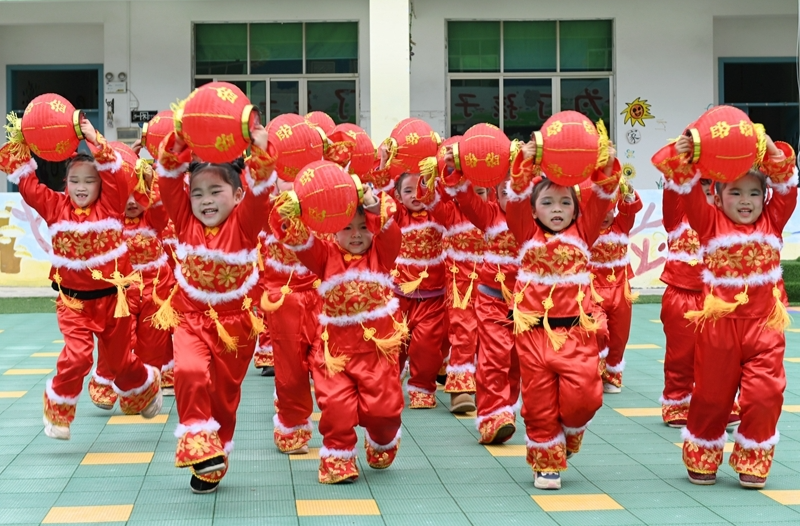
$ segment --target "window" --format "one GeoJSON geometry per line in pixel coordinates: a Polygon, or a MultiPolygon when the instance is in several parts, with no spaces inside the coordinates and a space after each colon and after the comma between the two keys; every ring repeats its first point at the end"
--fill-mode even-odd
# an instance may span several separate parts
{"type": "Polygon", "coordinates": [[[581,20],[577,21],[490,21],[448,21],[449,126],[451,135],[462,135],[473,123],[486,122],[500,126],[510,138],[529,140],[531,132],[539,128],[555,112],[566,110],[580,111],[594,121],[603,119],[609,130],[614,122],[610,114],[613,70],[613,23],[609,20],[581,20]]]}
{"type": "Polygon", "coordinates": [[[314,110],[326,111],[337,123],[358,122],[358,22],[297,23],[195,24],[194,86],[198,87],[211,81],[227,81],[239,86],[259,109],[263,122],[287,112],[303,114],[314,110]]]}
{"type": "Polygon", "coordinates": [[[762,59],[746,58],[720,58],[720,103],[733,105],[745,111],[753,122],[763,124],[768,134],[775,140],[781,140],[797,146],[800,136],[798,122],[799,103],[796,58],[790,58],[766,58],[762,59]]]}

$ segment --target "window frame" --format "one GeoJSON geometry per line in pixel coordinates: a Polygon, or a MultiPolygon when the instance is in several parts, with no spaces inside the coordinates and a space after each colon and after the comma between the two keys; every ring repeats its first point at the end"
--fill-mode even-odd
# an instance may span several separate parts
{"type": "Polygon", "coordinates": [[[451,80],[490,79],[499,81],[498,95],[501,103],[498,114],[499,128],[504,131],[504,115],[503,106],[504,80],[521,79],[550,79],[552,90],[552,110],[554,114],[561,111],[561,79],[585,79],[609,78],[609,116],[604,121],[611,137],[614,138],[616,133],[615,117],[616,74],[616,19],[602,19],[536,19],[514,20],[488,19],[444,19],[445,53],[444,52],[446,84],[445,89],[446,129],[449,135],[452,125],[451,80]],[[505,72],[505,59],[504,22],[542,22],[545,21],[556,21],[556,70],[547,72],[505,72]],[[475,72],[449,72],[449,50],[448,24],[452,22],[496,22],[500,24],[500,71],[491,73],[475,72]],[[595,71],[561,72],[561,46],[560,42],[561,22],[584,21],[595,20],[611,21],[612,62],[610,71],[595,71]]]}

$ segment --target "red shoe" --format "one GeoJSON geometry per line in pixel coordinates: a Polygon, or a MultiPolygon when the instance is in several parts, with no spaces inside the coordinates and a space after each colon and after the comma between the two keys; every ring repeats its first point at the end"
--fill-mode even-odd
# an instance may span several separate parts
{"type": "Polygon", "coordinates": [[[687,471],[690,482],[696,485],[714,485],[716,482],[716,473],[699,473],[688,470],[687,471]]]}
{"type": "Polygon", "coordinates": [[[680,419],[675,419],[666,423],[667,426],[673,428],[682,428],[686,426],[687,425],[687,421],[686,419],[682,419],[678,418],[680,419]]]}
{"type": "Polygon", "coordinates": [[[728,418],[728,421],[726,427],[727,429],[736,428],[738,427],[741,422],[741,418],[739,414],[733,413],[731,413],[728,418]]]}
{"type": "Polygon", "coordinates": [[[762,489],[766,486],[766,477],[759,477],[754,475],[744,474],[742,472],[739,476],[740,485],[745,488],[762,489]]]}
{"type": "Polygon", "coordinates": [[[380,450],[372,446],[366,438],[365,440],[365,446],[367,461],[369,466],[374,469],[385,469],[391,466],[391,465],[395,459],[399,449],[399,438],[395,445],[387,449],[380,450]]]}
{"type": "Polygon", "coordinates": [[[409,405],[410,409],[431,409],[436,407],[436,401],[435,394],[418,391],[409,391],[410,404],[409,405]]]}
{"type": "Polygon", "coordinates": [[[320,483],[327,484],[350,483],[356,481],[359,475],[355,455],[351,458],[325,457],[320,457],[320,464],[318,474],[318,479],[320,483]]]}

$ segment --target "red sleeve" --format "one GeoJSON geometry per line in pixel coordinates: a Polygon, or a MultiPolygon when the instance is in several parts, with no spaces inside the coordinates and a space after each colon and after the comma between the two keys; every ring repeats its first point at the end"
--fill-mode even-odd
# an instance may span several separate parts
{"type": "Polygon", "coordinates": [[[63,193],[54,191],[39,181],[35,171],[33,171],[21,177],[18,184],[20,193],[25,202],[37,211],[48,225],[52,224],[58,221],[60,212],[66,205],[69,199],[67,195],[63,193]]]}
{"type": "Polygon", "coordinates": [[[534,220],[530,198],[526,197],[522,199],[513,201],[509,199],[506,206],[506,218],[508,227],[519,244],[521,244],[533,238],[537,228],[536,224],[534,220]]]}
{"type": "Polygon", "coordinates": [[[631,203],[625,201],[624,199],[619,202],[617,206],[619,212],[615,218],[615,222],[620,230],[620,231],[628,235],[632,229],[635,223],[635,214],[642,210],[643,206],[642,202],[638,193],[635,193],[635,200],[631,203]]]}
{"type": "Polygon", "coordinates": [[[499,207],[481,199],[475,192],[473,187],[470,184],[465,190],[457,194],[456,198],[458,201],[460,210],[474,226],[484,232],[495,223],[498,209],[499,207]]]}
{"type": "Polygon", "coordinates": [[[688,194],[680,194],[681,203],[689,222],[691,228],[697,232],[700,239],[704,241],[708,240],[713,236],[716,216],[716,207],[708,206],[708,202],[704,191],[699,183],[699,179],[697,176],[690,185],[690,190],[688,194]]]}
{"type": "Polygon", "coordinates": [[[365,215],[368,229],[374,234],[373,243],[381,265],[388,271],[393,268],[401,247],[402,233],[394,217],[398,208],[394,200],[385,193],[381,192],[378,196],[379,204],[367,210],[365,215]],[[371,211],[376,207],[378,211],[371,211]]]}
{"type": "Polygon", "coordinates": [[[588,245],[592,246],[599,235],[601,226],[612,204],[612,200],[616,194],[621,174],[621,165],[616,159],[610,175],[603,169],[596,170],[592,176],[592,188],[585,205],[581,207],[580,214],[578,218],[578,228],[588,245]]]}
{"type": "Polygon", "coordinates": [[[662,221],[665,229],[668,233],[679,227],[683,220],[684,212],[679,194],[671,189],[664,188],[662,198],[662,213],[663,217],[662,221]]]}
{"type": "Polygon", "coordinates": [[[780,234],[790,219],[797,205],[798,187],[798,178],[796,173],[794,152],[788,144],[781,142],[775,142],[776,146],[784,153],[783,158],[778,160],[766,159],[762,166],[762,170],[767,174],[769,186],[773,189],[772,196],[765,206],[765,210],[772,224],[780,234]]]}
{"type": "Polygon", "coordinates": [[[112,210],[119,213],[124,213],[127,201],[137,183],[137,179],[133,171],[126,173],[122,168],[122,157],[110,147],[104,138],[98,134],[99,146],[88,144],[95,158],[95,164],[102,182],[102,187],[99,200],[112,210]]]}
{"type": "Polygon", "coordinates": [[[192,217],[191,202],[184,184],[184,176],[191,158],[191,151],[187,148],[177,155],[170,151],[176,138],[172,132],[162,143],[156,170],[158,176],[162,199],[167,212],[174,225],[176,234],[182,232],[192,217]]]}
{"type": "Polygon", "coordinates": [[[307,241],[304,245],[298,246],[293,246],[287,245],[290,249],[294,250],[300,262],[316,276],[321,277],[325,276],[325,270],[331,248],[329,243],[314,236],[309,236],[307,241]]]}
{"type": "Polygon", "coordinates": [[[271,190],[276,180],[273,174],[274,160],[263,151],[253,145],[251,149],[252,155],[246,162],[245,176],[249,184],[249,188],[245,190],[244,198],[237,207],[236,211],[240,227],[247,239],[257,242],[258,236],[261,231],[268,227],[268,214],[270,207],[270,200],[271,190]]]}

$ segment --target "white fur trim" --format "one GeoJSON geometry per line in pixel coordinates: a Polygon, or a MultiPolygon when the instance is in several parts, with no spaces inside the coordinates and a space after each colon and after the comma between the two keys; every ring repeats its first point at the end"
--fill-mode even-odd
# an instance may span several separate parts
{"type": "MultiPolygon", "coordinates": [[[[423,207],[429,212],[433,210],[437,207],[441,200],[440,196],[438,192],[434,190],[434,200],[429,204],[423,204],[423,207]]],[[[376,203],[371,206],[375,207],[380,203],[376,203]]],[[[422,179],[419,180],[422,181],[422,179]]]]}
{"type": "Polygon", "coordinates": [[[132,238],[138,235],[149,238],[158,238],[158,233],[154,230],[150,228],[144,227],[137,228],[125,228],[122,233],[125,238],[132,238]]]}
{"type": "Polygon", "coordinates": [[[401,228],[401,233],[406,234],[414,231],[418,231],[428,229],[432,229],[438,232],[443,235],[445,235],[446,231],[444,227],[437,223],[430,221],[425,221],[420,223],[412,223],[405,227],[401,228]]]}
{"type": "Polygon", "coordinates": [[[282,434],[286,435],[294,433],[298,431],[305,431],[312,432],[313,428],[310,420],[307,420],[306,423],[296,426],[290,428],[285,426],[280,422],[279,415],[276,413],[273,417],[273,422],[274,428],[282,434]]]}
{"type": "Polygon", "coordinates": [[[111,230],[121,232],[123,232],[123,224],[119,220],[111,218],[101,219],[103,220],[81,222],[71,221],[59,221],[49,226],[48,229],[51,237],[60,232],[72,232],[83,235],[89,233],[98,233],[111,230]]]}
{"type": "Polygon", "coordinates": [[[428,394],[435,394],[435,391],[429,391],[422,388],[411,385],[406,385],[406,389],[408,393],[415,392],[423,393],[428,394]]]}
{"type": "Polygon", "coordinates": [[[455,186],[451,187],[444,186],[445,191],[449,196],[456,197],[460,193],[464,192],[471,186],[471,182],[468,180],[466,180],[461,183],[455,186]]]}
{"type": "Polygon", "coordinates": [[[671,242],[676,240],[680,238],[686,231],[692,230],[688,222],[684,221],[676,228],[668,233],[668,241],[671,242]]]}
{"type": "Polygon", "coordinates": [[[623,358],[620,363],[615,366],[613,366],[606,364],[606,370],[611,373],[621,373],[624,371],[625,367],[625,361],[623,358]]]}
{"type": "Polygon", "coordinates": [[[718,249],[723,248],[728,248],[751,243],[762,244],[766,244],[779,252],[783,247],[783,243],[781,239],[774,235],[770,234],[764,234],[759,232],[755,232],[751,234],[735,234],[718,236],[709,241],[707,245],[703,248],[703,253],[706,254],[712,253],[718,249]]]}
{"type": "Polygon", "coordinates": [[[256,353],[261,352],[261,353],[272,354],[274,350],[272,345],[267,345],[265,346],[257,346],[256,349],[256,353]]]}
{"type": "Polygon", "coordinates": [[[437,265],[443,263],[445,259],[445,255],[444,252],[435,258],[429,259],[413,259],[409,258],[397,257],[395,261],[397,265],[408,266],[428,267],[437,265]]]}
{"type": "Polygon", "coordinates": [[[679,185],[673,181],[669,179],[665,180],[664,189],[665,190],[673,191],[681,195],[685,195],[690,193],[694,187],[701,178],[700,172],[697,172],[693,178],[688,182],[679,185]]]}
{"type": "Polygon", "coordinates": [[[56,255],[52,253],[48,256],[52,265],[57,268],[65,268],[77,271],[96,268],[115,260],[126,254],[128,250],[127,244],[123,242],[119,246],[112,250],[103,254],[95,256],[85,260],[75,260],[56,255]]]}
{"type": "Polygon", "coordinates": [[[584,425],[580,427],[570,427],[562,425],[562,429],[564,430],[565,435],[576,435],[585,431],[591,423],[591,420],[584,425]]]}
{"type": "Polygon", "coordinates": [[[532,181],[525,189],[520,194],[514,192],[511,186],[511,182],[510,180],[506,182],[506,192],[508,197],[508,201],[515,202],[521,201],[530,198],[534,185],[532,181]]]}
{"type": "Polygon", "coordinates": [[[322,282],[317,289],[318,293],[323,296],[336,287],[345,283],[353,281],[362,282],[374,282],[388,289],[393,289],[394,283],[390,276],[384,273],[375,272],[368,270],[350,269],[343,273],[337,274],[322,282]]]}
{"type": "Polygon", "coordinates": [[[257,262],[257,252],[255,249],[251,250],[242,250],[235,252],[227,252],[220,250],[210,249],[204,246],[196,246],[180,243],[176,246],[176,254],[181,261],[190,255],[212,260],[218,263],[224,263],[230,265],[245,265],[257,262]]]}
{"type": "Polygon", "coordinates": [[[223,447],[223,451],[225,452],[226,456],[230,455],[234,448],[234,441],[232,440],[227,442],[226,442],[223,447]]]}
{"type": "Polygon", "coordinates": [[[244,174],[249,186],[251,189],[254,196],[258,196],[266,192],[270,192],[275,184],[277,179],[277,174],[274,170],[267,180],[256,183],[252,177],[249,167],[246,167],[244,174]]]}
{"type": "Polygon", "coordinates": [[[687,263],[691,263],[693,262],[696,264],[702,262],[702,256],[699,252],[694,254],[686,252],[679,252],[669,251],[667,257],[667,261],[675,261],[687,263]]]}
{"type": "Polygon", "coordinates": [[[280,262],[272,258],[265,258],[264,261],[265,266],[267,266],[278,273],[289,275],[288,274],[292,273],[299,276],[307,275],[310,271],[305,266],[299,263],[288,265],[280,262]]]}
{"type": "Polygon", "coordinates": [[[598,184],[592,183],[591,187],[594,193],[600,198],[607,201],[610,201],[616,198],[617,194],[617,187],[610,193],[605,192],[598,184]]]}
{"type": "Polygon", "coordinates": [[[679,406],[687,404],[691,401],[691,394],[679,400],[673,400],[667,399],[662,396],[660,397],[659,402],[664,406],[668,406],[672,407],[675,406],[679,406]]]}
{"type": "Polygon", "coordinates": [[[760,286],[764,285],[775,284],[781,279],[782,273],[782,268],[777,266],[766,273],[760,274],[752,274],[745,277],[727,278],[720,278],[713,275],[707,268],[703,270],[702,275],[703,282],[714,287],[722,287],[741,288],[745,286],[760,286]]]}
{"type": "Polygon", "coordinates": [[[74,397],[67,397],[61,396],[56,394],[52,387],[53,378],[49,378],[46,383],[45,391],[48,399],[54,402],[59,404],[76,405],[79,399],[79,395],[74,397]]]}
{"type": "Polygon", "coordinates": [[[628,235],[610,232],[609,233],[601,235],[598,237],[593,246],[596,247],[602,244],[607,243],[612,243],[622,245],[628,245],[630,242],[628,235]]]}
{"type": "Polygon", "coordinates": [[[166,170],[160,162],[156,162],[156,172],[158,176],[170,179],[175,179],[183,177],[189,165],[185,163],[179,166],[173,170],[166,170]]]}
{"type": "Polygon", "coordinates": [[[733,434],[734,440],[738,445],[745,449],[751,450],[756,449],[767,450],[773,447],[779,442],[780,434],[778,430],[776,430],[774,435],[768,439],[762,442],[757,442],[754,440],[749,439],[740,434],[737,429],[733,434]]]}
{"type": "Polygon", "coordinates": [[[115,173],[121,169],[123,162],[120,152],[114,151],[114,160],[107,163],[102,163],[94,162],[95,166],[98,172],[108,172],[115,173]]]}
{"type": "Polygon", "coordinates": [[[549,441],[542,443],[533,441],[526,436],[526,444],[527,448],[532,449],[548,449],[556,445],[561,444],[566,444],[566,438],[563,433],[559,433],[555,438],[549,441]]]}
{"type": "Polygon", "coordinates": [[[502,221],[495,224],[491,226],[486,229],[485,233],[491,240],[495,237],[500,234],[508,231],[508,227],[506,222],[502,221]]]}
{"type": "Polygon", "coordinates": [[[476,429],[479,429],[482,422],[492,417],[505,413],[511,414],[513,416],[516,410],[516,406],[503,406],[485,415],[478,415],[476,418],[476,429]]]}
{"type": "Polygon", "coordinates": [[[533,273],[520,269],[517,275],[517,282],[530,282],[537,285],[549,286],[558,285],[589,285],[591,282],[591,274],[588,272],[583,272],[563,275],[559,274],[543,275],[533,273]]]}
{"type": "Polygon", "coordinates": [[[162,366],[161,369],[162,372],[170,371],[170,370],[174,369],[175,362],[174,359],[168,363],[162,366]]]}
{"type": "Polygon", "coordinates": [[[599,353],[599,358],[603,359],[607,357],[609,353],[609,349],[610,348],[606,347],[599,353]]]}
{"type": "Polygon", "coordinates": [[[321,325],[331,325],[341,327],[360,324],[386,317],[392,317],[399,308],[399,299],[395,297],[389,300],[385,306],[372,310],[353,315],[348,315],[332,317],[322,313],[319,314],[318,318],[321,325]]]}
{"type": "Polygon", "coordinates": [[[176,238],[166,237],[161,240],[161,241],[163,245],[177,246],[178,242],[176,238]]]}
{"type": "Polygon", "coordinates": [[[447,238],[452,237],[456,235],[468,232],[475,231],[479,232],[481,231],[470,222],[462,222],[446,229],[444,233],[444,237],[447,238]]]}
{"type": "Polygon", "coordinates": [[[446,373],[450,374],[450,373],[454,374],[463,373],[470,373],[474,374],[476,371],[475,365],[470,363],[466,363],[468,364],[456,365],[448,364],[446,368],[446,373]]]}
{"type": "Polygon", "coordinates": [[[168,255],[163,251],[160,257],[154,261],[148,263],[138,264],[132,264],[133,269],[137,271],[142,272],[153,270],[160,268],[168,263],[168,255]]]}
{"type": "Polygon", "coordinates": [[[775,183],[769,178],[767,178],[767,185],[771,188],[778,193],[782,195],[786,195],[792,188],[796,188],[798,185],[798,169],[795,165],[793,172],[793,174],[785,183],[775,183]]]}
{"type": "Polygon", "coordinates": [[[315,241],[315,237],[311,234],[308,239],[304,244],[300,245],[291,245],[284,243],[284,245],[290,250],[296,252],[304,251],[310,249],[313,245],[315,241]]]}
{"type": "Polygon", "coordinates": [[[397,446],[400,440],[401,436],[401,428],[399,428],[395,436],[388,444],[382,445],[378,444],[372,439],[367,430],[365,430],[365,438],[368,443],[375,451],[379,452],[383,452],[392,449],[397,446]]]}
{"type": "Polygon", "coordinates": [[[19,185],[21,179],[35,173],[36,169],[38,168],[37,164],[33,158],[32,158],[18,168],[11,174],[7,175],[7,181],[13,183],[11,184],[19,185]]]}
{"type": "Polygon", "coordinates": [[[484,253],[484,258],[485,262],[494,265],[508,265],[519,266],[519,258],[511,256],[500,255],[490,252],[484,253]]]}
{"type": "Polygon", "coordinates": [[[445,250],[445,256],[450,259],[456,261],[462,262],[481,263],[484,261],[484,255],[450,249],[449,248],[445,250]]]}
{"type": "Polygon", "coordinates": [[[183,424],[178,424],[174,433],[175,438],[180,438],[187,433],[198,433],[202,431],[213,432],[220,430],[220,424],[215,419],[211,418],[211,419],[199,423],[187,425],[183,424]]]}
{"type": "Polygon", "coordinates": [[[149,388],[153,384],[156,369],[154,367],[145,365],[147,376],[146,380],[143,384],[136,388],[131,389],[127,391],[122,391],[115,383],[112,385],[113,389],[119,396],[124,397],[129,397],[141,394],[149,388]]]}
{"type": "Polygon", "coordinates": [[[110,379],[105,378],[98,375],[96,369],[92,371],[92,378],[94,382],[100,385],[111,386],[113,385],[113,381],[110,379]]]}
{"type": "Polygon", "coordinates": [[[324,446],[319,450],[319,457],[322,458],[330,458],[330,457],[342,459],[349,459],[354,458],[358,455],[355,449],[350,450],[346,450],[330,449],[324,446]]]}
{"type": "Polygon", "coordinates": [[[723,435],[717,439],[711,440],[705,440],[694,436],[688,429],[688,427],[684,427],[681,432],[681,437],[684,441],[688,441],[700,446],[707,448],[721,450],[724,446],[727,440],[728,436],[727,432],[723,432],[723,435]]]}
{"type": "Polygon", "coordinates": [[[628,253],[622,258],[610,261],[604,262],[598,262],[592,259],[589,263],[591,267],[601,269],[599,268],[612,269],[622,267],[626,267],[630,263],[630,259],[628,253]]]}
{"type": "Polygon", "coordinates": [[[183,265],[179,264],[174,270],[174,274],[181,288],[192,300],[203,303],[209,303],[212,305],[216,305],[236,300],[245,296],[258,283],[259,277],[259,273],[254,266],[250,275],[244,283],[237,289],[223,293],[213,292],[202,290],[192,286],[188,283],[181,271],[183,265]]]}

